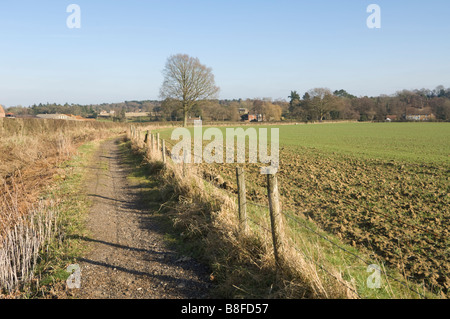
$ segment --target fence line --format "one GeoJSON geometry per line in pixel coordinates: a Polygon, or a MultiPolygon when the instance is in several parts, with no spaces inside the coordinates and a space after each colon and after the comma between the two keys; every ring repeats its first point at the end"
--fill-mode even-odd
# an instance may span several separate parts
{"type": "Polygon", "coordinates": [[[357,291],[350,287],[344,282],[334,275],[322,265],[317,262],[307,255],[302,251],[296,247],[294,247],[295,250],[300,253],[307,259],[313,263],[317,266],[327,274],[333,278],[337,281],[342,285],[355,294],[358,298],[362,299],[362,298],[358,293],[357,291]]]}
{"type": "MultiPolygon", "coordinates": [[[[301,226],[310,231],[338,248],[343,251],[351,255],[360,260],[368,266],[372,265],[371,264],[371,263],[366,260],[358,255],[353,253],[350,251],[342,247],[326,237],[326,236],[320,234],[308,226],[286,213],[282,213],[286,216],[301,226]]],[[[383,270],[385,276],[401,284],[408,289],[426,299],[426,296],[414,290],[405,283],[393,277],[388,274],[383,270]]]]}
{"type": "Polygon", "coordinates": [[[247,220],[251,221],[254,224],[264,230],[270,234],[271,234],[271,230],[263,226],[257,222],[252,219],[253,218],[247,217],[247,220]]]}
{"type": "MultiPolygon", "coordinates": [[[[445,235],[439,234],[427,229],[420,226],[412,225],[403,221],[399,219],[385,214],[380,212],[372,212],[374,211],[370,212],[375,215],[379,215],[383,216],[388,219],[398,221],[396,222],[402,223],[402,224],[415,229],[420,230],[424,232],[432,235],[436,237],[443,238],[445,239],[445,235]]],[[[265,205],[257,204],[259,203],[252,202],[253,205],[259,206],[265,208],[269,209],[269,206],[265,205]]],[[[191,156],[195,157],[193,159],[198,158],[202,159],[203,158],[191,152],[191,156]]],[[[398,225],[392,223],[388,223],[394,227],[401,229],[398,225]]],[[[169,142],[165,142],[171,146],[175,146],[176,144],[169,142]]]]}
{"type": "MultiPolygon", "coordinates": [[[[346,253],[351,255],[370,267],[371,263],[358,255],[339,245],[325,236],[317,232],[313,229],[289,214],[281,210],[279,199],[278,187],[273,187],[273,178],[276,182],[276,175],[268,175],[267,180],[268,188],[269,206],[260,204],[247,199],[245,192],[245,177],[243,168],[237,168],[236,172],[236,176],[238,187],[238,195],[220,187],[216,184],[208,180],[204,179],[207,182],[233,196],[237,195],[238,199],[240,230],[246,232],[247,230],[247,221],[250,221],[261,229],[264,230],[272,235],[274,252],[276,263],[279,264],[282,258],[282,244],[281,244],[283,233],[281,216],[284,216],[293,221],[298,225],[308,230],[346,253]],[[267,209],[271,212],[270,216],[272,229],[270,230],[255,221],[247,215],[246,208],[247,203],[248,204],[267,209]]],[[[147,134],[150,134],[152,148],[157,144],[156,151],[161,152],[161,156],[165,161],[166,155],[171,152],[166,145],[174,146],[176,145],[163,139],[160,145],[159,132],[156,138],[148,130],[147,134]]],[[[326,273],[342,284],[360,298],[362,297],[353,289],[343,282],[324,267],[312,259],[296,247],[293,248],[303,255],[326,273]]],[[[408,286],[407,284],[388,274],[383,270],[385,276],[397,282],[413,292],[426,299],[426,296],[408,286]]],[[[140,131],[137,132],[135,128],[130,128],[130,134],[133,140],[140,140],[140,131]]],[[[181,163],[183,175],[185,178],[187,166],[185,160],[181,163]]],[[[417,229],[421,229],[431,234],[436,235],[428,230],[399,221],[404,224],[413,227],[417,229]]],[[[194,157],[194,163],[196,155],[191,153],[194,157]]],[[[186,154],[183,155],[186,160],[186,154]]]]}
{"type": "MultiPolygon", "coordinates": [[[[268,188],[268,195],[272,197],[271,202],[272,210],[270,206],[263,205],[253,202],[247,200],[245,192],[245,183],[244,172],[242,168],[237,168],[236,172],[236,176],[239,187],[238,192],[240,230],[245,233],[247,230],[247,221],[250,221],[261,229],[272,235],[276,264],[279,266],[282,259],[282,237],[283,235],[281,226],[282,222],[280,218],[283,214],[278,201],[278,188],[273,186],[268,188]],[[271,229],[267,228],[254,220],[246,214],[246,204],[248,203],[267,209],[271,212],[271,229]],[[279,228],[276,231],[275,228],[279,228]]],[[[345,287],[360,297],[354,290],[340,280],[324,267],[321,265],[316,263],[305,255],[305,257],[312,261],[326,273],[336,280],[345,287]]],[[[277,177],[268,175],[268,184],[273,178],[277,177]]],[[[237,195],[226,190],[222,189],[228,193],[228,194],[236,196],[237,195]]],[[[210,181],[205,180],[216,187],[219,187],[210,181]]],[[[163,145],[167,142],[163,139],[163,145]]],[[[173,146],[171,142],[166,143],[173,146]]],[[[183,164],[183,171],[186,166],[183,164]]],[[[305,254],[298,250],[297,251],[303,254],[305,254]]],[[[164,147],[162,151],[164,153],[164,147]]]]}

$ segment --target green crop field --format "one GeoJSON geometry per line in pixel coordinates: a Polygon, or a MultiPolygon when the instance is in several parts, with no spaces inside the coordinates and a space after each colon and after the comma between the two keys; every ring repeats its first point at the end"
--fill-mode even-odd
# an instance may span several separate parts
{"type": "MultiPolygon", "coordinates": [[[[432,163],[450,163],[450,125],[446,123],[335,123],[337,124],[307,125],[292,125],[280,126],[280,146],[298,147],[350,155],[361,157],[399,160],[411,162],[432,163]]],[[[172,129],[161,130],[162,138],[169,139],[172,129]]],[[[255,128],[270,128],[275,126],[258,126],[255,128]]],[[[225,128],[221,127],[222,130],[225,136],[225,128]]]]}
{"type": "MultiPolygon", "coordinates": [[[[284,211],[288,210],[297,216],[311,220],[322,229],[330,233],[355,248],[368,250],[389,267],[399,269],[408,280],[423,284],[431,290],[448,293],[450,286],[450,256],[449,252],[450,218],[450,123],[340,123],[338,124],[296,125],[280,126],[280,167],[278,176],[284,211]]],[[[247,180],[247,195],[251,201],[266,203],[265,178],[259,174],[259,164],[245,164],[247,180]]],[[[232,185],[230,190],[235,190],[235,165],[227,164],[202,165],[203,170],[213,175],[220,175],[232,185]]],[[[161,130],[161,137],[170,140],[171,130],[161,130]]]]}
{"type": "Polygon", "coordinates": [[[450,163],[450,125],[446,123],[344,123],[340,124],[306,125],[280,127],[280,145],[305,147],[328,152],[334,152],[369,158],[392,159],[412,162],[435,163],[450,163]]]}

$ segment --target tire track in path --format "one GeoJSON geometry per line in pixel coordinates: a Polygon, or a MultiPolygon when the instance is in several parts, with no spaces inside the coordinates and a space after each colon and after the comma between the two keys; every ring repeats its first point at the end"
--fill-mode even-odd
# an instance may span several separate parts
{"type": "MultiPolygon", "coordinates": [[[[143,195],[141,187],[133,184],[127,178],[131,171],[124,161],[125,156],[118,146],[118,140],[110,140],[101,144],[90,167],[86,189],[88,196],[93,202],[88,219],[88,230],[90,235],[83,238],[88,244],[88,253],[77,262],[81,268],[81,288],[73,291],[74,298],[91,299],[188,299],[207,298],[210,286],[208,268],[189,258],[183,258],[175,251],[167,246],[164,240],[164,233],[152,213],[156,211],[161,203],[157,202],[143,205],[141,199],[143,195]]],[[[154,192],[159,192],[155,187],[154,192]]]]}

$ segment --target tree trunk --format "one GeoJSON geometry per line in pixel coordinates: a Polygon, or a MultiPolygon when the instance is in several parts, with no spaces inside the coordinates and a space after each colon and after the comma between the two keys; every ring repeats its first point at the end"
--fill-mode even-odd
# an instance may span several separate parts
{"type": "Polygon", "coordinates": [[[184,116],[184,125],[182,126],[186,127],[188,126],[188,122],[187,124],[188,120],[188,114],[186,110],[185,109],[184,116]]]}
{"type": "Polygon", "coordinates": [[[184,125],[182,126],[187,127],[188,127],[188,109],[189,109],[187,104],[185,104],[183,105],[184,115],[184,125]]]}

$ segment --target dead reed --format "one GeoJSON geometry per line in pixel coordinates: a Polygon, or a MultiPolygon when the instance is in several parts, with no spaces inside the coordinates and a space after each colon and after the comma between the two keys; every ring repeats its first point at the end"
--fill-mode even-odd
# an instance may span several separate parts
{"type": "Polygon", "coordinates": [[[14,224],[13,228],[6,225],[2,224],[3,231],[0,240],[0,293],[10,294],[28,284],[34,277],[34,269],[41,250],[44,249],[45,245],[54,235],[57,232],[56,213],[49,205],[42,202],[38,203],[35,207],[31,207],[26,215],[19,214],[14,205],[7,204],[4,199],[1,199],[0,216],[8,216],[7,222],[14,224]]]}
{"type": "Polygon", "coordinates": [[[52,203],[42,201],[40,197],[43,191],[55,182],[55,177],[61,170],[59,165],[76,153],[77,147],[83,143],[116,135],[124,131],[123,126],[114,123],[84,122],[53,120],[25,119],[0,119],[0,292],[10,294],[23,287],[33,278],[35,266],[40,253],[45,249],[45,244],[58,232],[57,221],[58,214],[52,203]]]}

